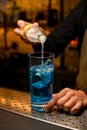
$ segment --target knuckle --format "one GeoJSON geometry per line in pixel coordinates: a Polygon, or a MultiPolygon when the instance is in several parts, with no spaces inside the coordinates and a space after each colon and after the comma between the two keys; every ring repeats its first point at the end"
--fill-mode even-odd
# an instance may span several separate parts
{"type": "Polygon", "coordinates": [[[63,105],[61,101],[59,100],[57,100],[57,105],[61,105],[62,106],[63,105]]]}
{"type": "Polygon", "coordinates": [[[64,103],[64,108],[70,110],[71,109],[69,105],[65,104],[64,103]]]}
{"type": "Polygon", "coordinates": [[[66,91],[70,90],[70,88],[64,88],[65,92],[66,91]]]}
{"type": "Polygon", "coordinates": [[[57,105],[59,109],[62,109],[63,108],[63,104],[59,101],[57,101],[57,105]]]}

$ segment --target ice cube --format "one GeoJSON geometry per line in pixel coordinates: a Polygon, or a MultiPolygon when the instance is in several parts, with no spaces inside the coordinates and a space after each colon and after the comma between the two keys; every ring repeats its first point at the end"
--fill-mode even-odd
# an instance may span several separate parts
{"type": "Polygon", "coordinates": [[[43,65],[43,66],[50,65],[48,64],[52,63],[51,59],[48,59],[43,65]]]}

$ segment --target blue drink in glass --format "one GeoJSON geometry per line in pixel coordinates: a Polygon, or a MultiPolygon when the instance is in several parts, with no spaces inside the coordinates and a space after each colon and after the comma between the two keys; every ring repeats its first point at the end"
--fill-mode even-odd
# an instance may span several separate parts
{"type": "Polygon", "coordinates": [[[36,55],[38,54],[38,56],[34,57],[34,54],[30,59],[30,68],[29,70],[30,74],[29,72],[30,76],[30,88],[31,102],[31,106],[33,110],[35,110],[43,112],[44,110],[44,108],[45,106],[52,97],[53,91],[53,81],[54,71],[53,56],[52,54],[46,53],[45,54],[42,60],[42,57],[40,55],[42,54],[38,53],[36,55]],[[36,61],[35,59],[36,57],[36,61]],[[43,63],[42,61],[43,59],[43,63]]]}

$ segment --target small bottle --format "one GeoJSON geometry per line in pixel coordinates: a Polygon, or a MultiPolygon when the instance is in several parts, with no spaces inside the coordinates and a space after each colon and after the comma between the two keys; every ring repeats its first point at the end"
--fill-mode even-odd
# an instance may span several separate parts
{"type": "Polygon", "coordinates": [[[34,42],[39,43],[44,43],[46,40],[46,36],[40,27],[33,24],[27,24],[24,28],[24,34],[30,42],[33,42],[36,43],[34,42]]]}

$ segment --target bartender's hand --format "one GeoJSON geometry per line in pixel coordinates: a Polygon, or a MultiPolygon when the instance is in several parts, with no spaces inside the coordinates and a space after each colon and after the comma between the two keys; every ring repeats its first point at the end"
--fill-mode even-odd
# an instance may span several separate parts
{"type": "Polygon", "coordinates": [[[64,89],[60,91],[60,92],[53,95],[53,97],[46,106],[45,109],[46,113],[47,112],[51,111],[54,106],[56,105],[58,108],[59,109],[63,109],[65,111],[70,113],[71,114],[76,114],[77,113],[84,108],[87,107],[87,95],[81,90],[76,90],[68,88],[64,88],[64,89]]]}
{"type": "MultiPolygon", "coordinates": [[[[15,28],[14,31],[18,36],[20,36],[21,39],[25,42],[25,43],[32,44],[33,46],[34,44],[38,44],[38,43],[32,43],[26,38],[26,36],[24,35],[24,27],[25,27],[25,25],[29,24],[30,23],[22,20],[19,20],[17,21],[18,28],[15,28]]],[[[34,25],[39,26],[38,23],[33,23],[34,25]]],[[[31,23],[30,24],[31,24],[31,23]]]]}

